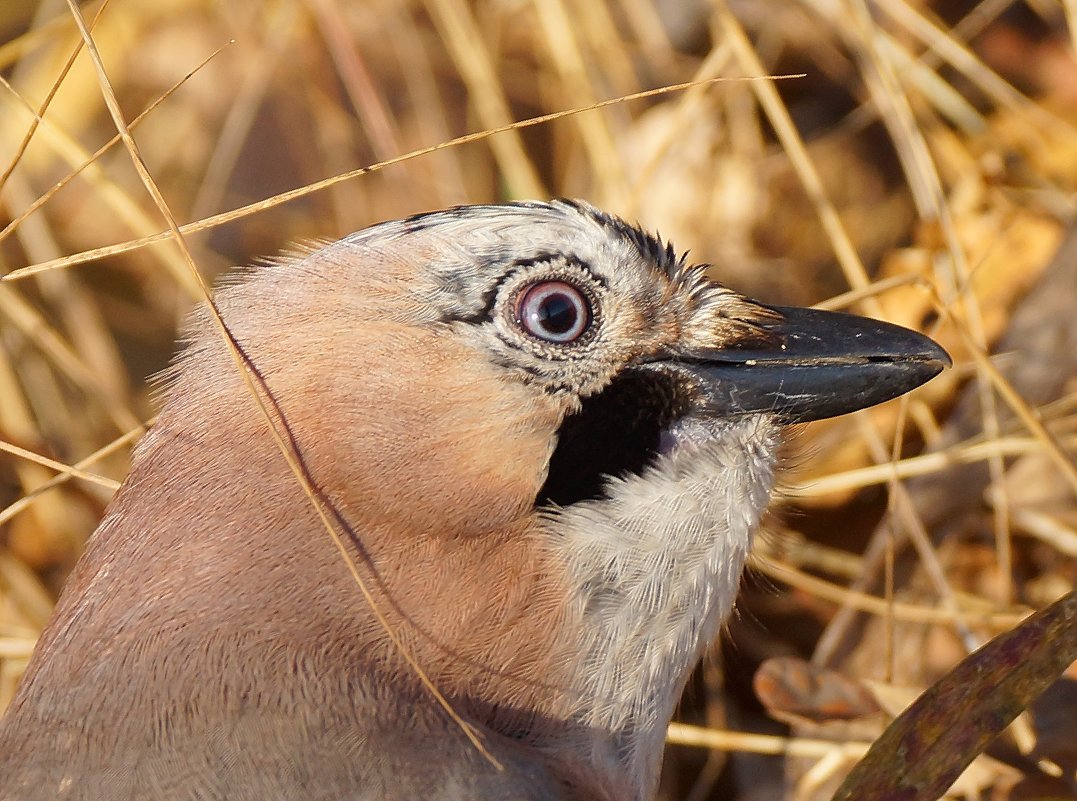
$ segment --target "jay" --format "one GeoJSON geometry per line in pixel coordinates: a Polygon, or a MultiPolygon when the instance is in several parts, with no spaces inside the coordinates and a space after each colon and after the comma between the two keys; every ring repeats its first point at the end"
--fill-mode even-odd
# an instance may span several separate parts
{"type": "Polygon", "coordinates": [[[206,312],[195,313],[184,351],[168,374],[160,417],[135,451],[131,470],[70,578],[0,729],[0,799],[307,801],[434,799],[442,801],[645,801],[655,794],[665,731],[688,675],[731,610],[746,555],[772,489],[776,455],[786,426],[864,408],[911,390],[948,365],[946,352],[917,332],[851,315],[763,305],[715,282],[661,240],[579,201],[460,207],[387,222],[229,278],[217,293],[217,307],[258,381],[248,384],[206,312]],[[268,401],[261,413],[251,387],[268,401]]]}

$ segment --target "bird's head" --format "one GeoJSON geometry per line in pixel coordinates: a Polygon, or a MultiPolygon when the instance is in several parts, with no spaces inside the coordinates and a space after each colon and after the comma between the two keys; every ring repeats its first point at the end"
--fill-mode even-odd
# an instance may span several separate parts
{"type": "MultiPolygon", "coordinates": [[[[497,484],[502,507],[508,483],[517,488],[512,514],[551,503],[561,506],[601,495],[607,478],[638,472],[677,445],[704,441],[717,429],[748,416],[763,415],[784,424],[833,416],[888,400],[929,379],[949,361],[947,355],[926,337],[899,327],[851,315],[763,305],[707,278],[705,265],[693,265],[662,240],[580,201],[554,201],[454,208],[381,224],[240,278],[224,291],[221,302],[241,341],[271,380],[278,371],[285,403],[302,403],[301,420],[315,412],[328,430],[313,433],[306,448],[328,447],[362,474],[378,476],[377,496],[386,501],[407,482],[385,480],[393,465],[370,463],[382,454],[418,479],[451,487],[472,478],[497,484]]],[[[217,336],[203,324],[203,344],[217,336]]],[[[182,363],[194,365],[201,356],[195,351],[182,363]]],[[[505,521],[496,515],[483,518],[495,526],[505,521]]]]}

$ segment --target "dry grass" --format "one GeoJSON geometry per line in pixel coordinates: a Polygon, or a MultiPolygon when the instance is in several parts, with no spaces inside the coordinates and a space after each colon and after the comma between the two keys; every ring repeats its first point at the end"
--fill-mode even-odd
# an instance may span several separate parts
{"type": "MultiPolygon", "coordinates": [[[[1077,577],[1077,234],[1077,77],[1075,5],[838,0],[715,2],[515,0],[312,0],[219,4],[189,0],[87,2],[80,9],[101,61],[95,66],[66,3],[20,0],[0,7],[0,416],[0,709],[7,702],[64,577],[126,470],[130,447],[154,412],[146,379],[170,360],[177,323],[201,292],[186,259],[207,279],[301,239],[340,236],[375,221],[451,204],[561,195],[579,196],[663,233],[732,286],[771,301],[848,307],[928,331],[954,354],[956,369],[901,402],[804,430],[783,497],[731,636],[693,683],[683,720],[727,731],[704,735],[734,756],[672,747],[663,792],[666,799],[825,798],[890,715],[975,646],[1071,589],[1077,577]],[[852,722],[798,718],[785,730],[764,714],[748,683],[755,668],[770,657],[804,656],[843,672],[884,711],[852,722]],[[687,81],[688,88],[593,107],[605,101],[687,81]],[[187,246],[177,248],[165,208],[187,246]],[[772,82],[758,75],[804,75],[772,82]]],[[[1008,735],[1009,761],[978,760],[962,787],[1008,798],[1054,771],[1043,758],[1073,772],[1076,704],[1068,726],[1032,715],[1008,735]]],[[[681,727],[674,739],[698,741],[699,732],[681,727]]]]}

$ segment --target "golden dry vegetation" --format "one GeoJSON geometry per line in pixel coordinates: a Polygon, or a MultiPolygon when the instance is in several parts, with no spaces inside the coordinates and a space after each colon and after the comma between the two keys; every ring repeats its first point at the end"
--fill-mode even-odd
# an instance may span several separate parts
{"type": "MultiPolygon", "coordinates": [[[[889,718],[976,647],[1072,589],[1077,573],[1077,117],[1077,3],[1051,0],[787,0],[267,0],[255,4],[181,0],[86,2],[70,2],[9,0],[0,7],[0,488],[0,709],[8,700],[63,581],[125,472],[130,449],[155,412],[149,377],[169,363],[178,324],[201,291],[169,229],[172,219],[205,280],[300,240],[338,237],[372,222],[457,203],[566,195],[580,197],[659,231],[733,287],[774,302],[846,307],[927,331],[952,352],[956,368],[900,402],[803,430],[790,450],[790,470],[727,638],[692,683],[673,742],[666,768],[663,799],[826,799],[889,718]],[[114,118],[124,120],[132,141],[121,141],[114,118]]],[[[1072,668],[949,791],[953,798],[1077,798],[1077,671],[1072,668]]]]}

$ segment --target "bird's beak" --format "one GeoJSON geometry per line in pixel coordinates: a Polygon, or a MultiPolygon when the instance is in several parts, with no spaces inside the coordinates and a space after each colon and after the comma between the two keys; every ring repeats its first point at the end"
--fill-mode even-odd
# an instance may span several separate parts
{"type": "Polygon", "coordinates": [[[949,355],[927,336],[899,326],[849,314],[794,307],[771,307],[782,316],[763,325],[773,336],[774,344],[726,349],[696,349],[677,358],[679,368],[694,375],[701,395],[699,406],[707,413],[726,417],[758,413],[772,413],[789,423],[806,422],[840,415],[890,400],[916,388],[952,364],[949,355]]]}

